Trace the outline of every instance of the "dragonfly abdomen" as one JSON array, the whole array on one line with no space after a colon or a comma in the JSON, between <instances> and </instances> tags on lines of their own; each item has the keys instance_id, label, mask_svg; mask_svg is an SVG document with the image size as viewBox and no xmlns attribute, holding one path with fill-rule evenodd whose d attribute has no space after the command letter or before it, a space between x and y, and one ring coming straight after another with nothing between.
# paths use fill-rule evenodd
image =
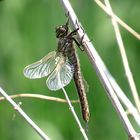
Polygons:
<instances>
[{"instance_id":1,"label":"dragonfly abdomen","mask_svg":"<svg viewBox=\"0 0 140 140\"><path fill-rule=\"evenodd\" d=\"M85 89L82 78L81 79L81 75L80 71L78 71L74 73L74 78L75 84L77 88L77 90L79 97L81 105L83 119L87 122L88 122L89 118L89 110L88 103L86 95Z\"/></svg>"},{"instance_id":2,"label":"dragonfly abdomen","mask_svg":"<svg viewBox=\"0 0 140 140\"><path fill-rule=\"evenodd\" d=\"M77 91L79 96L81 107L83 119L86 121L84 122L88 122L89 120L89 108L87 99L86 94L85 87L82 76L80 69L80 66L76 53L71 53L71 58L70 58L72 62L72 63L74 66L74 76L73 76Z\"/></svg>"}]
</instances>

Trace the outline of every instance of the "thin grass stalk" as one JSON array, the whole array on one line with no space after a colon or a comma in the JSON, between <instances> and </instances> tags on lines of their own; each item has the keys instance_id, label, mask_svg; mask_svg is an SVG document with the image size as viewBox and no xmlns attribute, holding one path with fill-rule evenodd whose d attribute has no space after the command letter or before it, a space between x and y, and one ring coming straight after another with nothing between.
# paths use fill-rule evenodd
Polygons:
<instances>
[{"instance_id":1,"label":"thin grass stalk","mask_svg":"<svg viewBox=\"0 0 140 140\"><path fill-rule=\"evenodd\" d=\"M107 9L109 8L105 8L107 7L99 0L94 0L99 7L103 10L110 16L114 19L124 28L135 37L139 40L140 40L140 34L133 29L127 24L117 16L113 13L109 13L111 12Z\"/></svg>"},{"instance_id":2,"label":"thin grass stalk","mask_svg":"<svg viewBox=\"0 0 140 140\"><path fill-rule=\"evenodd\" d=\"M88 140L88 138L86 134L84 129L83 128L79 119L75 111L73 106L72 105L70 100L67 94L67 93L63 87L62 90L68 103L70 109L76 121L76 122L78 125L83 136L85 140Z\"/></svg>"},{"instance_id":3,"label":"thin grass stalk","mask_svg":"<svg viewBox=\"0 0 140 140\"><path fill-rule=\"evenodd\" d=\"M46 100L58 102L65 103L66 103L68 102L64 99L56 97L48 96L39 94L35 94L31 93L33 94L25 93L20 93L22 94L9 95L9 97L13 99L16 98L33 98ZM71 103L79 103L79 100L71 100ZM0 97L0 101L1 101L6 99L4 97Z\"/></svg>"}]
</instances>

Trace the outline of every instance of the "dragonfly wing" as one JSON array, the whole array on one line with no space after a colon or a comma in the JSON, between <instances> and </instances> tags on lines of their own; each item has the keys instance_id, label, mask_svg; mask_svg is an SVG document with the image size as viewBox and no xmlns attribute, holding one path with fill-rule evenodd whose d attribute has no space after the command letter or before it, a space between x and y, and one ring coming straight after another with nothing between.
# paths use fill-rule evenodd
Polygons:
<instances>
[{"instance_id":1,"label":"dragonfly wing","mask_svg":"<svg viewBox=\"0 0 140 140\"><path fill-rule=\"evenodd\" d=\"M69 84L71 80L73 77L74 69L73 65L71 65L68 61L68 59L64 60L66 59L63 57L61 57L56 68L55 69L49 76L46 82L47 85L50 90L58 90Z\"/></svg>"},{"instance_id":2,"label":"dragonfly wing","mask_svg":"<svg viewBox=\"0 0 140 140\"><path fill-rule=\"evenodd\" d=\"M31 79L35 79L47 76L54 70L59 60L59 57L56 56L56 52L54 51L52 52L51 52L40 60L36 62L25 67L23 72L26 77Z\"/></svg>"}]
</instances>

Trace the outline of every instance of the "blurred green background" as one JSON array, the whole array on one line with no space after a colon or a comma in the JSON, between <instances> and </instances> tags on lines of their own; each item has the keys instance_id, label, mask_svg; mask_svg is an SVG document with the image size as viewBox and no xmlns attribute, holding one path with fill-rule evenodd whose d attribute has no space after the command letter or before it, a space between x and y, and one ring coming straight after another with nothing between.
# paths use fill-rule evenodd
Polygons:
<instances>
[{"instance_id":1,"label":"blurred green background","mask_svg":"<svg viewBox=\"0 0 140 140\"><path fill-rule=\"evenodd\" d=\"M38 60L44 56L49 52L55 50L57 45L57 41L55 35L55 27L65 23L66 21L65 13L60 0L55 0L51 1L47 0L4 0L0 2L0 85L8 94L31 93L37 93L64 98L62 91L53 92L48 90L46 84L45 85L46 78L35 80L29 80L23 76L23 68L27 65ZM95 4L93 0L71 0L71 3L78 17L102 58L112 74L130 99L133 101L123 68L113 30L109 17ZM89 129L87 134L90 140L127 140L127 136L120 121L105 92L100 82L85 53L78 50L78 54L80 59L81 67L84 76L89 86L89 91L87 95L88 97L91 115L89 123ZM38 99L28 98L16 98L16 102L22 102L22 107L24 110L33 120L41 128L54 140L81 140L83 139L79 129L67 105L67 104L60 103ZM39 140L41 139L36 133L10 105L7 101L0 101L0 140ZM140 32L140 0L123 0L125 1L117 0L118 1L112 0L111 3L115 13L122 19L138 32ZM120 27L130 65L136 84L138 90L140 93L140 78L139 74L140 68L140 42L129 33ZM74 100L78 98L75 90L73 80L66 88L70 98ZM82 119L80 111L79 104L73 104L82 123L85 128L85 124ZM140 132L140 130L132 118L132 121L136 129Z\"/></svg>"}]
</instances>

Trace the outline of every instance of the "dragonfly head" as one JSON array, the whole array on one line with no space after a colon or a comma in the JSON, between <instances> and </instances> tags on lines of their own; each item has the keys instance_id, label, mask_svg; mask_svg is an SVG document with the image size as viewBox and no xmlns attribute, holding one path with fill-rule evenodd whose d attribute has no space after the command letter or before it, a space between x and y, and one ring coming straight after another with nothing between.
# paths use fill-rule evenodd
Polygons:
<instances>
[{"instance_id":1,"label":"dragonfly head","mask_svg":"<svg viewBox=\"0 0 140 140\"><path fill-rule=\"evenodd\" d=\"M56 28L56 37L58 38L66 36L68 33L68 28L67 23L66 25L62 25Z\"/></svg>"}]
</instances>

